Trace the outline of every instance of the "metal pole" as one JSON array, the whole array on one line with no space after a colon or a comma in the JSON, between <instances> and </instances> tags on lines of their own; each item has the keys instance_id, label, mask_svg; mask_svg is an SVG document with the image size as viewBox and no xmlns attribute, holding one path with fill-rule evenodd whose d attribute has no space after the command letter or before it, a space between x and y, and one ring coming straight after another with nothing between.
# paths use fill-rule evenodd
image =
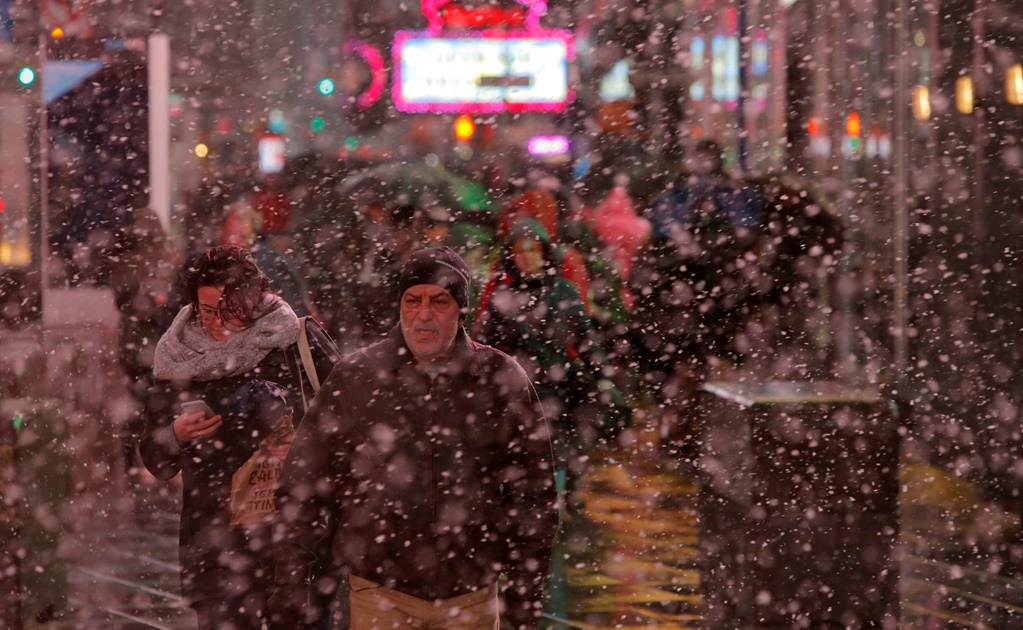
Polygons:
<instances>
[{"instance_id":1,"label":"metal pole","mask_svg":"<svg viewBox=\"0 0 1023 630\"><path fill-rule=\"evenodd\" d=\"M748 176L748 154L749 146L746 113L746 105L748 101L751 45L748 24L748 1L740 0L738 4L738 16L737 32L739 44L739 91L736 111L737 117L738 139L737 156L738 170L743 177Z\"/></svg>"},{"instance_id":2,"label":"metal pole","mask_svg":"<svg viewBox=\"0 0 1023 630\"><path fill-rule=\"evenodd\" d=\"M150 208L156 214L165 233L170 234L170 134L169 109L170 83L170 37L163 33L154 33L149 36L148 56L149 140Z\"/></svg>"},{"instance_id":3,"label":"metal pole","mask_svg":"<svg viewBox=\"0 0 1023 630\"><path fill-rule=\"evenodd\" d=\"M985 115L983 106L977 106L973 112L974 136L972 145L973 185L972 219L974 232L972 278L975 292L974 299L980 298L984 292L984 276L983 271L986 265L987 230L985 212L986 199L985 170L987 140L985 132ZM984 22L985 0L975 0L972 26L974 41L972 75L976 93L978 87L987 85L988 81L985 76L985 27ZM980 311L982 306L978 301L976 308Z\"/></svg>"},{"instance_id":4,"label":"metal pole","mask_svg":"<svg viewBox=\"0 0 1023 630\"><path fill-rule=\"evenodd\" d=\"M48 119L45 89L40 89L39 138L40 224L40 289L42 300L42 309L46 309L46 301L45 297L49 288L49 281L48 272L50 253L48 239L48 214L49 196L48 192L49 178L49 148ZM39 64L43 86L46 80L45 76L48 56L47 51L47 35L40 31L38 44Z\"/></svg>"},{"instance_id":5,"label":"metal pole","mask_svg":"<svg viewBox=\"0 0 1023 630\"><path fill-rule=\"evenodd\" d=\"M22 629L21 616L21 595L20 562L17 555L18 525L17 515L20 491L17 485L15 457L14 452L17 440L12 419L0 416L0 630L18 630Z\"/></svg>"},{"instance_id":6,"label":"metal pole","mask_svg":"<svg viewBox=\"0 0 1023 630\"><path fill-rule=\"evenodd\" d=\"M787 82L785 62L787 55L789 39L787 25L788 10L780 3L768 3L769 8L770 67L770 102L774 104L769 110L770 120L768 127L770 138L770 150L767 162L768 168L771 172L782 172L785 168L789 150L786 145L787 134L787 109L788 103Z\"/></svg>"},{"instance_id":7,"label":"metal pole","mask_svg":"<svg viewBox=\"0 0 1023 630\"><path fill-rule=\"evenodd\" d=\"M908 237L909 228L908 205L908 182L909 178L908 159L909 144L908 105L910 101L908 81L908 0L897 0L896 7L893 52L896 56L895 63L893 166L894 222L893 229L894 283L892 332L894 349L892 369L898 393L904 397L903 387L907 373L908 343L907 331L908 325Z\"/></svg>"}]
</instances>

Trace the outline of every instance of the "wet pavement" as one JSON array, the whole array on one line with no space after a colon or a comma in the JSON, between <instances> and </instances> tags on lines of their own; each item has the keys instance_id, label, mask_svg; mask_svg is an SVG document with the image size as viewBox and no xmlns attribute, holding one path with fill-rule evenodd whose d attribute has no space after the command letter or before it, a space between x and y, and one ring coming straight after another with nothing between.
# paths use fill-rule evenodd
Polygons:
<instances>
[{"instance_id":1,"label":"wet pavement","mask_svg":"<svg viewBox=\"0 0 1023 630\"><path fill-rule=\"evenodd\" d=\"M546 615L550 628L612 628L655 627L667 629L697 627L701 599L698 560L699 525L696 501L696 488L679 469L679 464L634 452L614 451L593 454L591 472L581 480L572 498L564 532L557 543Z\"/></svg>"},{"instance_id":2,"label":"wet pavement","mask_svg":"<svg viewBox=\"0 0 1023 630\"><path fill-rule=\"evenodd\" d=\"M543 628L615 629L644 628L676 629L700 627L702 599L699 565L700 526L697 475L678 453L659 443L655 433L629 432L629 446L592 452L589 467L568 499L549 584ZM901 532L899 546L901 628L927 630L954 628L1023 628L1023 581L1020 577L1019 515L983 498L973 486L940 470L904 458L899 470ZM194 627L194 620L178 595L176 558L179 487L144 478L134 485L112 482L95 494L74 496L58 552L66 575L66 611L48 623L28 624L27 628L119 630L154 628L176 630Z\"/></svg>"},{"instance_id":3,"label":"wet pavement","mask_svg":"<svg viewBox=\"0 0 1023 630\"><path fill-rule=\"evenodd\" d=\"M82 517L69 524L63 552L68 568L67 617L51 627L81 630L130 630L148 628L175 630L195 627L194 615L184 605L180 595L177 560L180 489L177 483L161 484L151 481L137 486L131 495L115 500L103 500L83 511Z\"/></svg>"}]
</instances>

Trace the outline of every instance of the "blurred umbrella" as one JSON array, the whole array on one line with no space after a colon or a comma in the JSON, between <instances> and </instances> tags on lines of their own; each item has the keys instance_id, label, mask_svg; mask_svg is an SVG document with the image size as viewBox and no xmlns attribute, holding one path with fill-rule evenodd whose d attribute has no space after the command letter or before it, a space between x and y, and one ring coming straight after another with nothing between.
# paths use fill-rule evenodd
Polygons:
<instances>
[{"instance_id":1,"label":"blurred umbrella","mask_svg":"<svg viewBox=\"0 0 1023 630\"><path fill-rule=\"evenodd\" d=\"M440 167L432 167L422 163L389 163L369 168L348 177L338 186L338 193L347 198L367 190L376 193L380 202L386 204L419 206L429 211L438 206L446 207L455 213L466 212L489 212L494 206L493 198L483 186L473 181L450 172Z\"/></svg>"}]
</instances>

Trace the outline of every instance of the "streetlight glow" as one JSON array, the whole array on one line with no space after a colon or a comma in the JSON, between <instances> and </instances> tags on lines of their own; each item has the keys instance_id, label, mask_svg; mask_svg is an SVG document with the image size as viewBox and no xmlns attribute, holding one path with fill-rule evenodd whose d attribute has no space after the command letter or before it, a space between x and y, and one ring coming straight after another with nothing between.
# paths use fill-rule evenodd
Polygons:
<instances>
[{"instance_id":1,"label":"streetlight glow","mask_svg":"<svg viewBox=\"0 0 1023 630\"><path fill-rule=\"evenodd\" d=\"M972 77L968 76L962 76L956 80L956 107L959 112L965 114L972 114L974 107L974 94Z\"/></svg>"},{"instance_id":2,"label":"streetlight glow","mask_svg":"<svg viewBox=\"0 0 1023 630\"><path fill-rule=\"evenodd\" d=\"M1015 64L1008 69L1006 73L1006 96L1009 103L1016 105L1023 105L1023 64Z\"/></svg>"},{"instance_id":3,"label":"streetlight glow","mask_svg":"<svg viewBox=\"0 0 1023 630\"><path fill-rule=\"evenodd\" d=\"M914 116L918 121L925 122L929 120L931 116L931 106L929 94L929 88L925 86L916 86L913 91L912 106Z\"/></svg>"}]
</instances>

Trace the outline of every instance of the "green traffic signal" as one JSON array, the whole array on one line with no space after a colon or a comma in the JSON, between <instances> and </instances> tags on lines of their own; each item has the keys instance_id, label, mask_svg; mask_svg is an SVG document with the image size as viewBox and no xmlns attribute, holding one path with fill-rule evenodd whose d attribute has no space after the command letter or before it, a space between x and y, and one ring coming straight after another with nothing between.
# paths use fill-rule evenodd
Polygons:
<instances>
[{"instance_id":1,"label":"green traffic signal","mask_svg":"<svg viewBox=\"0 0 1023 630\"><path fill-rule=\"evenodd\" d=\"M17 79L20 84L24 86L28 86L34 83L36 78L36 73L34 69L28 66L22 66L17 73Z\"/></svg>"},{"instance_id":2,"label":"green traffic signal","mask_svg":"<svg viewBox=\"0 0 1023 630\"><path fill-rule=\"evenodd\" d=\"M334 93L335 89L335 84L333 80L329 78L324 78L319 81L318 85L318 89L319 93L325 96L329 96Z\"/></svg>"}]
</instances>

